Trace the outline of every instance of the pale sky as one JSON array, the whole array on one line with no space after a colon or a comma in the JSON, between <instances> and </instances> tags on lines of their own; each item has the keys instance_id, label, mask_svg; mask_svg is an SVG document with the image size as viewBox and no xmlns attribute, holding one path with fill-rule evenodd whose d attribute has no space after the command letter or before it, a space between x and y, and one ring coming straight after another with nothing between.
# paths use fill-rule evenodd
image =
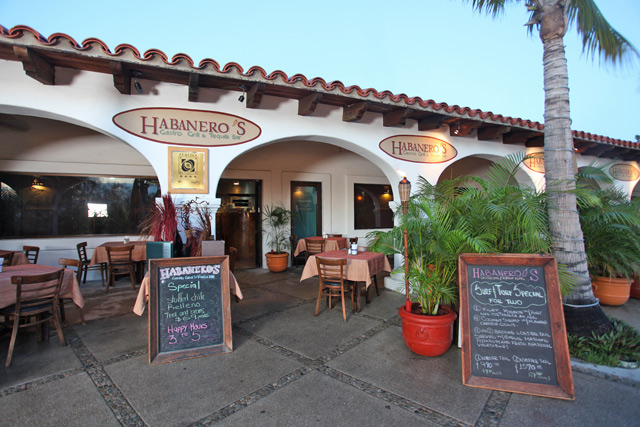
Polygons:
<instances>
[{"instance_id":1,"label":"pale sky","mask_svg":"<svg viewBox=\"0 0 640 427\"><path fill-rule=\"evenodd\" d=\"M327 0L317 2L229 0L152 1L92 0L0 0L0 24L8 29L18 25L28 25L46 37L56 33L65 33L79 43L90 37L102 39L112 51L120 44L131 44L142 53L152 48L164 51L170 58L177 53L188 54L196 64L209 57L222 65L235 61L245 70L258 65L270 73L279 69L289 75L302 74L309 78L321 77L328 82L339 80L344 84L408 95L514 117L543 122L544 98L542 78L542 46L537 33L529 37L524 24L529 18L523 5L510 7L506 14L496 19L474 13L470 5L461 0L399 0L395 1ZM573 129L631 141L640 133L640 60L624 68L601 65L582 55L580 41L571 28L566 38ZM598 4L608 21L640 50L640 0L599 0Z\"/></svg>"}]
</instances>

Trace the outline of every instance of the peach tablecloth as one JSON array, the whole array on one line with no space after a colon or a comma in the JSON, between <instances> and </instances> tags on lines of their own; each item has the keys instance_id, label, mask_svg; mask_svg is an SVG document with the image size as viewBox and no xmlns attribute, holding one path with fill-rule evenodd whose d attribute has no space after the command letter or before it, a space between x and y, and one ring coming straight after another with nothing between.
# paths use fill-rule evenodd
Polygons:
<instances>
[{"instance_id":1,"label":"peach tablecloth","mask_svg":"<svg viewBox=\"0 0 640 427\"><path fill-rule=\"evenodd\" d=\"M330 251L309 257L302 274L300 281L304 280L317 275L316 257L329 258L347 258L346 273L347 280L359 282L365 282L367 289L371 284L371 277L376 274L382 271L392 272L388 259L383 253L369 252L360 252L356 255L348 255L347 251L339 250L334 251Z\"/></svg>"},{"instance_id":2,"label":"peach tablecloth","mask_svg":"<svg viewBox=\"0 0 640 427\"><path fill-rule=\"evenodd\" d=\"M335 250L346 249L348 244L347 238L343 237L330 237L325 239L325 251L331 251ZM300 239L294 252L294 256L296 256L302 252L306 251L306 244L304 239ZM315 240L320 240L324 238L317 236L312 237L308 237L305 239Z\"/></svg>"},{"instance_id":3,"label":"peach tablecloth","mask_svg":"<svg viewBox=\"0 0 640 427\"><path fill-rule=\"evenodd\" d=\"M91 266L102 263L108 263L108 259L106 247L133 245L134 247L132 253L132 261L136 262L145 261L146 263L146 241L131 241L130 243L126 244L121 241L113 241L111 242L106 242L95 248L90 264Z\"/></svg>"},{"instance_id":4,"label":"peach tablecloth","mask_svg":"<svg viewBox=\"0 0 640 427\"><path fill-rule=\"evenodd\" d=\"M133 310L134 313L140 316L144 313L145 308L147 304L148 299L150 282L149 273L147 273L142 281ZM229 271L229 284L231 293L236 296L240 299L243 299L243 295L241 290L234 275Z\"/></svg>"},{"instance_id":5,"label":"peach tablecloth","mask_svg":"<svg viewBox=\"0 0 640 427\"><path fill-rule=\"evenodd\" d=\"M9 266L5 266L0 274L0 308L6 307L16 303L16 286L11 283L11 277L22 275L35 275L53 272L61 268L36 264L24 264L26 265ZM76 278L76 273L71 269L64 269L64 273L60 296L64 298L71 298L77 306L81 308L84 306L84 302L79 285Z\"/></svg>"},{"instance_id":6,"label":"peach tablecloth","mask_svg":"<svg viewBox=\"0 0 640 427\"><path fill-rule=\"evenodd\" d=\"M24 252L20 251L12 251L0 250L0 257L3 257L3 254L10 252L13 252L13 256L11 265L13 266L18 265L29 264L29 262Z\"/></svg>"}]
</instances>

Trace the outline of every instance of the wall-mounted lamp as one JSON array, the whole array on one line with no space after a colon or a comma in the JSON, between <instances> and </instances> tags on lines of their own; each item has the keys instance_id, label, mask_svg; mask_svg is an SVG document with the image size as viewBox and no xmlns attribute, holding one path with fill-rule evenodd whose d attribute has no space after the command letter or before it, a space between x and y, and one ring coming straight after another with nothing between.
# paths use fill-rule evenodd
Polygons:
<instances>
[{"instance_id":1,"label":"wall-mounted lamp","mask_svg":"<svg viewBox=\"0 0 640 427\"><path fill-rule=\"evenodd\" d=\"M135 90L138 94L143 94L143 90L141 85L138 79L141 75L141 73L137 71L133 71L132 74L134 80L133 85L133 86Z\"/></svg>"},{"instance_id":2,"label":"wall-mounted lamp","mask_svg":"<svg viewBox=\"0 0 640 427\"><path fill-rule=\"evenodd\" d=\"M455 135L459 135L461 132L461 126L460 122L457 122L454 126L453 130L453 134Z\"/></svg>"},{"instance_id":3,"label":"wall-mounted lamp","mask_svg":"<svg viewBox=\"0 0 640 427\"><path fill-rule=\"evenodd\" d=\"M248 87L244 85L240 86L240 88L244 92L239 96L238 100L239 102L243 102L245 99L245 95L248 89Z\"/></svg>"},{"instance_id":4,"label":"wall-mounted lamp","mask_svg":"<svg viewBox=\"0 0 640 427\"><path fill-rule=\"evenodd\" d=\"M44 184L40 178L41 177L34 177L31 187L36 189L40 189L44 188Z\"/></svg>"}]
</instances>

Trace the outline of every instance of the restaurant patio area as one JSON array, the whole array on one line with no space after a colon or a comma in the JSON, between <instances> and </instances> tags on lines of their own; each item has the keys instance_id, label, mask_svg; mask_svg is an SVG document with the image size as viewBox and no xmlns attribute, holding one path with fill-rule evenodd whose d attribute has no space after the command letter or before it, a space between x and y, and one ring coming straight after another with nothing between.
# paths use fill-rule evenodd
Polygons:
<instances>
[{"instance_id":1,"label":"restaurant patio area","mask_svg":"<svg viewBox=\"0 0 640 427\"><path fill-rule=\"evenodd\" d=\"M431 358L415 355L404 344L397 310L405 296L383 289L358 313L351 313L349 302L347 322L343 322L341 308L324 308L314 317L317 277L300 282L301 266L276 274L263 269L239 270L235 273L245 299L231 302L234 352L150 366L147 347L147 310L142 317L131 312L137 295L126 280L118 281L106 296L99 280L82 286L86 324L80 324L77 309L69 305L64 330L68 345L61 346L54 334L48 342L36 343L35 332L21 330L11 366L0 370L0 412L3 425L140 425L159 426L220 424L273 426L292 425L443 425L450 426L639 425L640 370L608 369L572 362L576 400L568 401L463 386L462 381L461 351L454 345L443 356ZM640 329L640 300L632 299L622 307L609 307L605 310ZM7 334L0 337L0 360L4 362L9 340Z\"/></svg>"}]
</instances>

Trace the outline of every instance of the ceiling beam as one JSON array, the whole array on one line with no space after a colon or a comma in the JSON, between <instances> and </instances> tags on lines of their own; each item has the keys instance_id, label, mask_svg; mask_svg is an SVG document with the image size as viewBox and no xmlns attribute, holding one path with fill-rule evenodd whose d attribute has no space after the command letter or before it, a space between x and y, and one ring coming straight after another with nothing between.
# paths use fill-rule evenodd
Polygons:
<instances>
[{"instance_id":1,"label":"ceiling beam","mask_svg":"<svg viewBox=\"0 0 640 427\"><path fill-rule=\"evenodd\" d=\"M246 100L246 107L254 109L259 108L265 89L265 83L256 83L250 87L247 93Z\"/></svg>"},{"instance_id":2,"label":"ceiling beam","mask_svg":"<svg viewBox=\"0 0 640 427\"><path fill-rule=\"evenodd\" d=\"M500 141L503 135L511 130L510 126L494 125L487 126L479 126L477 136L478 140L489 141Z\"/></svg>"},{"instance_id":3,"label":"ceiling beam","mask_svg":"<svg viewBox=\"0 0 640 427\"><path fill-rule=\"evenodd\" d=\"M357 102L343 107L343 115L342 120L346 122L352 122L359 121L367 110L369 105L367 101Z\"/></svg>"},{"instance_id":4,"label":"ceiling beam","mask_svg":"<svg viewBox=\"0 0 640 427\"><path fill-rule=\"evenodd\" d=\"M507 144L511 145L516 144L525 144L533 136L532 132L526 131L514 130L503 135L503 144Z\"/></svg>"},{"instance_id":5,"label":"ceiling beam","mask_svg":"<svg viewBox=\"0 0 640 427\"><path fill-rule=\"evenodd\" d=\"M323 94L317 93L310 93L310 94L298 100L298 115L305 116L312 114L315 111L318 104L323 98Z\"/></svg>"},{"instance_id":6,"label":"ceiling beam","mask_svg":"<svg viewBox=\"0 0 640 427\"><path fill-rule=\"evenodd\" d=\"M424 118L418 120L418 131L426 131L435 130L440 128L444 122L444 116L438 115L434 115Z\"/></svg>"},{"instance_id":7,"label":"ceiling beam","mask_svg":"<svg viewBox=\"0 0 640 427\"><path fill-rule=\"evenodd\" d=\"M383 114L383 126L386 127L400 126L404 126L408 117L412 114L412 110L407 108L401 108L394 110L390 111Z\"/></svg>"},{"instance_id":8,"label":"ceiling beam","mask_svg":"<svg viewBox=\"0 0 640 427\"><path fill-rule=\"evenodd\" d=\"M110 70L113 76L114 84L115 88L122 94L127 95L131 95L131 75L129 74L128 67L122 63L115 61L110 61Z\"/></svg>"},{"instance_id":9,"label":"ceiling beam","mask_svg":"<svg viewBox=\"0 0 640 427\"><path fill-rule=\"evenodd\" d=\"M26 74L41 83L47 85L55 85L55 68L34 50L23 46L14 46L13 49L14 53L23 64L23 68Z\"/></svg>"},{"instance_id":10,"label":"ceiling beam","mask_svg":"<svg viewBox=\"0 0 640 427\"><path fill-rule=\"evenodd\" d=\"M537 135L539 136L534 136L528 139L525 143L525 147L544 147L544 136L542 135Z\"/></svg>"},{"instance_id":11,"label":"ceiling beam","mask_svg":"<svg viewBox=\"0 0 640 427\"><path fill-rule=\"evenodd\" d=\"M188 98L189 102L198 102L199 92L199 74L189 74L188 91Z\"/></svg>"},{"instance_id":12,"label":"ceiling beam","mask_svg":"<svg viewBox=\"0 0 640 427\"><path fill-rule=\"evenodd\" d=\"M467 120L453 120L449 122L450 136L467 136L471 134L474 130L482 126L482 122L471 121Z\"/></svg>"},{"instance_id":13,"label":"ceiling beam","mask_svg":"<svg viewBox=\"0 0 640 427\"><path fill-rule=\"evenodd\" d=\"M582 154L597 157L601 156L602 154L613 150L617 148L616 146L604 144L596 144L595 146L588 149Z\"/></svg>"}]
</instances>

